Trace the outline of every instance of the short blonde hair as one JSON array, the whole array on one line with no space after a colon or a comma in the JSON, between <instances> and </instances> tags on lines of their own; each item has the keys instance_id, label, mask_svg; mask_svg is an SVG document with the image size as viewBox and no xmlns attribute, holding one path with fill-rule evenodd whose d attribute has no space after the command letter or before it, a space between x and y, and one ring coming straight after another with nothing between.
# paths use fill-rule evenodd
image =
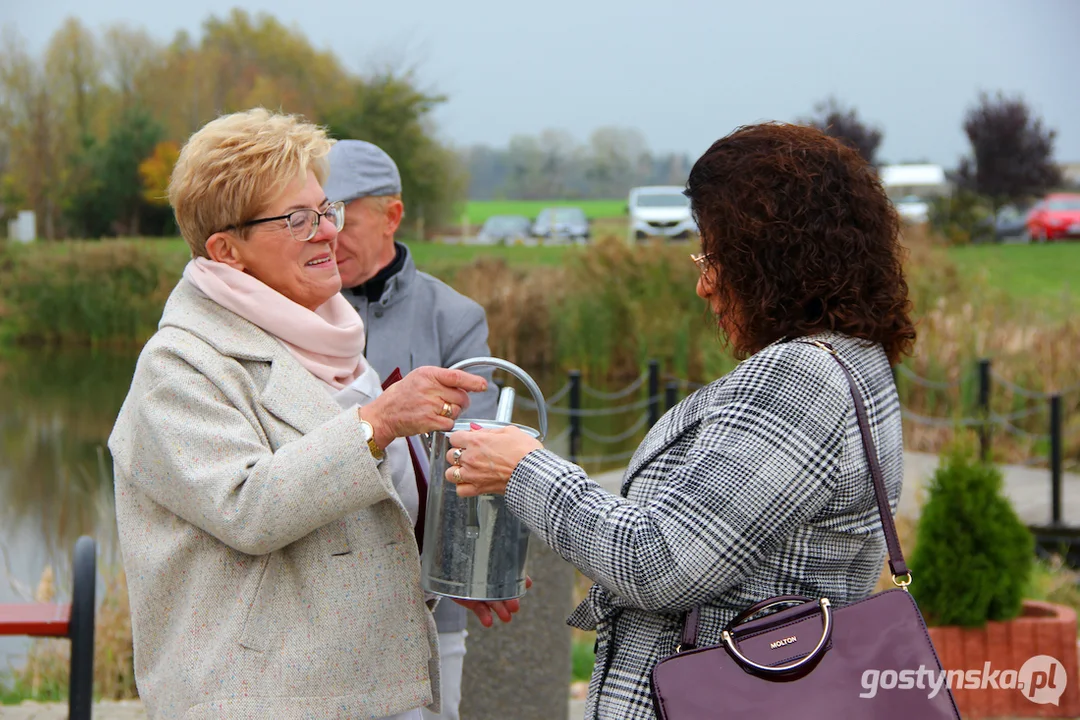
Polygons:
<instances>
[{"instance_id":1,"label":"short blonde hair","mask_svg":"<svg viewBox=\"0 0 1080 720\"><path fill-rule=\"evenodd\" d=\"M328 154L332 143L323 129L298 116L273 113L262 107L219 117L208 123L190 137L182 149L170 180L168 196L180 230L194 257L207 257L206 241L213 234L253 219L269 205L288 184L312 171L321 184L325 184L329 173Z\"/></svg>"}]
</instances>

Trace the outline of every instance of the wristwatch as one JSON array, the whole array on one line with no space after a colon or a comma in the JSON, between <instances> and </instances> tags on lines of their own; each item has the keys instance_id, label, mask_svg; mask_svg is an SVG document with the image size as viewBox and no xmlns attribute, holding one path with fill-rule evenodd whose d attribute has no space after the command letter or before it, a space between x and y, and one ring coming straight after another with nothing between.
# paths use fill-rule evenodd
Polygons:
<instances>
[{"instance_id":1,"label":"wristwatch","mask_svg":"<svg viewBox=\"0 0 1080 720\"><path fill-rule=\"evenodd\" d=\"M377 444L374 439L374 431L372 425L360 416L358 407L358 415L360 419L361 437L364 442L366 442L370 452L377 462L377 464L382 462L385 457L385 452Z\"/></svg>"}]
</instances>

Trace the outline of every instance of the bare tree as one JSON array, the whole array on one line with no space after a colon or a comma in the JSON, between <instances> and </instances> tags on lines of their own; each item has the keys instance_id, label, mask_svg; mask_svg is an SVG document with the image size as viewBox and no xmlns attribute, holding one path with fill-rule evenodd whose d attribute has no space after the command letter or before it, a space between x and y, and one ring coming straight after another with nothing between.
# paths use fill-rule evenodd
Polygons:
<instances>
[{"instance_id":1,"label":"bare tree","mask_svg":"<svg viewBox=\"0 0 1080 720\"><path fill-rule=\"evenodd\" d=\"M45 66L51 85L56 88L54 100L60 104L73 123L79 137L88 137L92 131L91 126L96 114L101 87L100 75L101 65L98 45L92 33L77 19L69 17L54 35L47 50Z\"/></svg>"},{"instance_id":2,"label":"bare tree","mask_svg":"<svg viewBox=\"0 0 1080 720\"><path fill-rule=\"evenodd\" d=\"M29 208L35 211L44 236L51 239L56 236L59 209L53 191L60 185L58 157L62 152L58 140L61 122L58 104L50 91L47 74L27 50L21 36L9 29L5 29L0 47L0 104L3 108L4 127L0 128L11 150L10 167L19 169L19 176L5 183L6 202L12 209Z\"/></svg>"},{"instance_id":3,"label":"bare tree","mask_svg":"<svg viewBox=\"0 0 1080 720\"><path fill-rule=\"evenodd\" d=\"M121 24L110 26L105 32L104 43L106 50L106 61L110 79L121 99L121 108L126 109L143 95L143 86L149 78L161 55L161 50L157 43L145 30L133 29Z\"/></svg>"}]
</instances>

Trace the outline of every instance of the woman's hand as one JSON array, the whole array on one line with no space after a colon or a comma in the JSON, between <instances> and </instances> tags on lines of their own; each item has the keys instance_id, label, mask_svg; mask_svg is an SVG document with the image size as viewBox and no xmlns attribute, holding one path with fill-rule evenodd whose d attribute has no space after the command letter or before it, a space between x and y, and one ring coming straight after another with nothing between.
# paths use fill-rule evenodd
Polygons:
<instances>
[{"instance_id":1,"label":"woman's hand","mask_svg":"<svg viewBox=\"0 0 1080 720\"><path fill-rule=\"evenodd\" d=\"M517 599L505 601L479 601L459 599L453 599L456 603L472 611L485 628L491 628L494 622L492 612L504 623L511 622L513 614L519 611L521 602ZM533 585L531 578L526 576L526 590Z\"/></svg>"},{"instance_id":2,"label":"woman's hand","mask_svg":"<svg viewBox=\"0 0 1080 720\"><path fill-rule=\"evenodd\" d=\"M515 468L529 452L544 447L541 443L521 430L513 426L495 429L480 429L475 425L473 430L453 432L449 437L451 448L446 455L449 466L445 474L446 480L456 485L458 497L469 497L484 494L502 494Z\"/></svg>"},{"instance_id":3,"label":"woman's hand","mask_svg":"<svg viewBox=\"0 0 1080 720\"><path fill-rule=\"evenodd\" d=\"M436 431L446 431L453 428L455 420L469 404L468 392L481 392L487 389L487 382L484 378L461 371L428 366L418 368L387 389L376 399L361 409L361 417L373 426L375 444L384 449L396 438Z\"/></svg>"}]
</instances>

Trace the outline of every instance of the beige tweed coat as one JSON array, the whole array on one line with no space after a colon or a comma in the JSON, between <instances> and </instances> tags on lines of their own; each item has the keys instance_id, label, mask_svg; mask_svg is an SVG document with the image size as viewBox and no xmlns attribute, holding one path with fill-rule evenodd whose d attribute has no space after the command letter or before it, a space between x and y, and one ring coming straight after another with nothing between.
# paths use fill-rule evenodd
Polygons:
<instances>
[{"instance_id":1,"label":"beige tweed coat","mask_svg":"<svg viewBox=\"0 0 1080 720\"><path fill-rule=\"evenodd\" d=\"M418 554L410 521L393 488L387 462L378 468L361 438L356 410L342 411L326 390L275 338L209 299L182 279L169 298L158 331L144 347L108 445L114 458L117 523L130 597L138 690L152 718L380 718L426 705L438 711L438 651L435 625L420 584Z\"/></svg>"}]
</instances>

